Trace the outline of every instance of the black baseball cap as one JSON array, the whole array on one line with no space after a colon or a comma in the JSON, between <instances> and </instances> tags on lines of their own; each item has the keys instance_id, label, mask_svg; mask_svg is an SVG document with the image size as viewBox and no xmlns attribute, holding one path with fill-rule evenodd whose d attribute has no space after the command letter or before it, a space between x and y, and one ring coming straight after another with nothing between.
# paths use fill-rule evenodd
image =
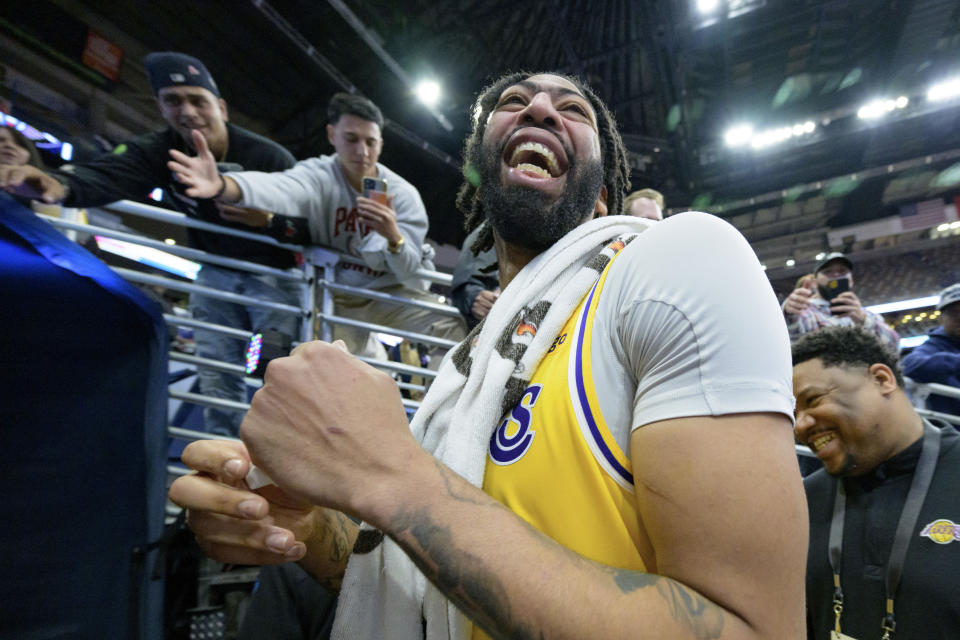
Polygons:
<instances>
[{"instance_id":1,"label":"black baseball cap","mask_svg":"<svg viewBox=\"0 0 960 640\"><path fill-rule=\"evenodd\" d=\"M182 53L168 52L152 52L145 57L144 62L151 86L156 96L161 89L172 86L197 86L207 89L219 98L220 94L215 82L204 64L196 58Z\"/></svg>"},{"instance_id":2,"label":"black baseball cap","mask_svg":"<svg viewBox=\"0 0 960 640\"><path fill-rule=\"evenodd\" d=\"M826 267L829 263L837 261L841 262L846 265L851 272L853 271L853 264L843 253L837 252L831 252L824 257L815 267L814 273L818 273Z\"/></svg>"}]
</instances>

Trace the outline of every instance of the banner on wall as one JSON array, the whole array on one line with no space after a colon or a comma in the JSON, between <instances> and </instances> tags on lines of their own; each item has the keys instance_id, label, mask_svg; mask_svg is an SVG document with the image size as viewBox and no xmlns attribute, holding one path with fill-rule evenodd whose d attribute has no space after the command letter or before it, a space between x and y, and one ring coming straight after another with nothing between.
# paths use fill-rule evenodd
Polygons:
<instances>
[{"instance_id":1,"label":"banner on wall","mask_svg":"<svg viewBox=\"0 0 960 640\"><path fill-rule=\"evenodd\" d=\"M120 69L124 53L121 48L103 37L93 29L88 29L85 43L81 58L82 63L115 82L119 79Z\"/></svg>"}]
</instances>

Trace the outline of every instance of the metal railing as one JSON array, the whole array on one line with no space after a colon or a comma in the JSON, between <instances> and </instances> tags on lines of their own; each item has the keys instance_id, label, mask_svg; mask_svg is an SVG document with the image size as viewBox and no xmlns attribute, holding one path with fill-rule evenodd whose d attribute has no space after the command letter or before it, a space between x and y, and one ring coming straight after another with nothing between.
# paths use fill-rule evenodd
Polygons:
<instances>
[{"instance_id":1,"label":"metal railing","mask_svg":"<svg viewBox=\"0 0 960 640\"><path fill-rule=\"evenodd\" d=\"M218 300L293 314L300 317L299 342L314 339L314 320L320 320L320 337L330 341L334 325L344 326L391 335L437 348L450 349L456 342L404 329L338 316L332 295L357 297L387 304L411 306L444 316L459 317L459 312L451 306L406 298L376 290L342 284L336 281L336 266L342 262L366 266L361 259L320 247L309 247L281 242L269 236L202 221L177 212L131 201L120 201L100 208L107 212L124 214L244 239L303 254L304 268L285 270L215 254L189 247L168 244L162 241L122 230L37 214L59 229L77 231L132 243L166 252L188 260L254 274L266 275L302 284L298 305L285 304L213 289L180 279L119 267L112 267L115 272L130 282L164 287L173 291L201 295ZM261 386L261 381L246 376L246 368L242 363L220 361L171 350L169 359L197 369L209 369L242 377L249 386ZM239 341L250 341L251 332L245 329L169 314L162 317L171 326L212 331ZM248 411L248 403L170 389L168 397L179 402L232 411ZM393 374L433 379L436 371L392 361L361 357L364 362ZM170 436L181 440L212 439L236 439L172 426L168 430ZM453 278L448 274L419 268L415 275L419 279L448 286ZM423 392L427 386L397 380L400 389ZM411 414L420 405L416 400L403 399L403 407ZM167 467L171 475L180 475L186 472L182 466L171 464ZM168 515L175 515L179 509L168 504Z\"/></svg>"},{"instance_id":2,"label":"metal railing","mask_svg":"<svg viewBox=\"0 0 960 640\"><path fill-rule=\"evenodd\" d=\"M930 410L926 408L927 400L932 394L960 400L960 388L936 383L919 383L909 378L905 378L907 389L910 394L917 412L922 416L942 420L960 427L960 416Z\"/></svg>"},{"instance_id":3,"label":"metal railing","mask_svg":"<svg viewBox=\"0 0 960 640\"><path fill-rule=\"evenodd\" d=\"M175 291L200 294L224 301L300 314L302 318L300 340L313 339L313 319L321 320L321 332L328 332L335 324L393 335L430 346L450 349L456 342L394 327L366 322L336 315L332 297L324 293L334 293L427 310L437 314L457 317L460 313L452 306L410 299L375 290L336 283L335 267L338 263L365 264L361 259L326 249L285 243L255 232L236 229L202 221L180 213L140 203L121 201L102 207L106 211L125 214L245 239L302 253L305 259L304 270L283 270L177 245L169 245L158 240L105 227L68 221L48 216L40 215L57 227L108 237L158 249L190 260L253 273L269 275L305 284L300 307L220 291L171 278L123 268L113 268L123 277L133 282L166 287ZM170 325L211 330L242 340L250 339L249 332L226 326L165 314L165 319ZM430 369L365 358L371 365L388 371L427 377L436 376ZM449 285L452 279L449 274L419 268L415 273L417 278L439 284ZM201 365L236 373L231 364L207 361Z\"/></svg>"}]
</instances>

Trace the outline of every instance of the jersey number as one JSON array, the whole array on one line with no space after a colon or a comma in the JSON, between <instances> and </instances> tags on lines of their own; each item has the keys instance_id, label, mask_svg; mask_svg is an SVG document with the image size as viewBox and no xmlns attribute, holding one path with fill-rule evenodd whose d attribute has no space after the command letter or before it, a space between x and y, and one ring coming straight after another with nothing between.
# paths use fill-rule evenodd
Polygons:
<instances>
[{"instance_id":1,"label":"jersey number","mask_svg":"<svg viewBox=\"0 0 960 640\"><path fill-rule=\"evenodd\" d=\"M551 346L546 353L551 353L560 345L564 343L567 337L566 333L556 337Z\"/></svg>"},{"instance_id":2,"label":"jersey number","mask_svg":"<svg viewBox=\"0 0 960 640\"><path fill-rule=\"evenodd\" d=\"M498 427L492 436L489 447L489 454L494 463L501 465L508 465L514 463L524 456L531 446L535 433L531 428L531 411L537 400L542 388L542 384L535 384L526 389L520 401Z\"/></svg>"}]
</instances>

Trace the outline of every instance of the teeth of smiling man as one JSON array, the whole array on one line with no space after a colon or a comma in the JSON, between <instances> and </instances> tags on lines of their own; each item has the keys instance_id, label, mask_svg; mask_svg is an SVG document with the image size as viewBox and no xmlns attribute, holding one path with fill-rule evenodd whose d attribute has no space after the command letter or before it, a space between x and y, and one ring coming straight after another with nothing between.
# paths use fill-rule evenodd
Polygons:
<instances>
[{"instance_id":1,"label":"teeth of smiling man","mask_svg":"<svg viewBox=\"0 0 960 640\"><path fill-rule=\"evenodd\" d=\"M521 163L516 166L517 170L518 169L525 172L534 174L541 178L547 178L551 177L548 171L536 165L529 163Z\"/></svg>"},{"instance_id":2,"label":"teeth of smiling man","mask_svg":"<svg viewBox=\"0 0 960 640\"><path fill-rule=\"evenodd\" d=\"M546 161L549 171L544 177L554 176L559 175L560 171L559 165L553 152L543 144L535 142L524 142L517 146L514 150L511 157L510 165L521 169L517 164L521 155L527 152L535 153L540 156ZM539 167L535 167L541 171L544 171ZM531 163L524 163L525 166Z\"/></svg>"},{"instance_id":3,"label":"teeth of smiling man","mask_svg":"<svg viewBox=\"0 0 960 640\"><path fill-rule=\"evenodd\" d=\"M818 451L819 450L828 443L833 440L835 436L832 434L825 434L820 436L813 440L811 444L814 451Z\"/></svg>"}]
</instances>

